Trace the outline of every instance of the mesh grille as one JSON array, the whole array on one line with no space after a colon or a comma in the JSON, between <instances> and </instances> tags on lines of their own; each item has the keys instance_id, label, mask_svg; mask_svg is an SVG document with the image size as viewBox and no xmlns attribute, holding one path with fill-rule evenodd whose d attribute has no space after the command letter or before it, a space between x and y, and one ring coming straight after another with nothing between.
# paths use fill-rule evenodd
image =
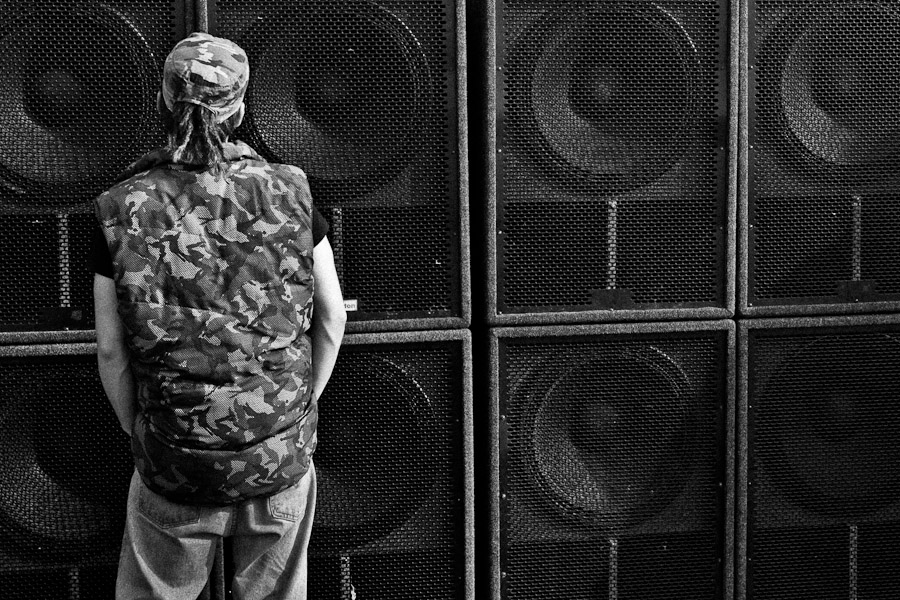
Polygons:
<instances>
[{"instance_id":1,"label":"mesh grille","mask_svg":"<svg viewBox=\"0 0 900 600\"><path fill-rule=\"evenodd\" d=\"M546 338L504 341L501 350L501 540L502 598L509 599L625 597L656 598L713 598L721 592L725 518L721 484L725 479L724 400L724 338L716 333L608 336L574 340Z\"/></svg>"},{"instance_id":2,"label":"mesh grille","mask_svg":"<svg viewBox=\"0 0 900 600\"><path fill-rule=\"evenodd\" d=\"M900 225L900 209L895 205L900 184L900 100L900 14L895 3L886 1L798 3L757 0L750 7L750 165L749 196L751 224L749 278L749 303L762 305L900 300L900 271L894 235Z\"/></svg>"},{"instance_id":3,"label":"mesh grille","mask_svg":"<svg viewBox=\"0 0 900 600\"><path fill-rule=\"evenodd\" d=\"M139 3L78 1L33 3L27 2L4 3L4 24L0 32L0 81L5 92L0 100L0 226L10 234L0 244L0 261L5 265L0 286L0 327L7 329L42 327L91 327L89 290L92 275L86 262L92 223L89 216L92 198L113 183L115 176L140 155L163 141L153 99L159 86L160 66L171 40L173 5L167 0Z\"/></svg>"},{"instance_id":4,"label":"mesh grille","mask_svg":"<svg viewBox=\"0 0 900 600\"><path fill-rule=\"evenodd\" d=\"M299 3L222 0L217 3L216 33L238 40L252 60L246 123L237 134L270 160L300 165L308 174L316 204L331 223L331 241L341 262L338 266L345 298L358 301L358 310L350 319L410 318L459 316L461 312L456 112L456 7L450 1L412 0L386 2L319 0Z\"/></svg>"},{"instance_id":5,"label":"mesh grille","mask_svg":"<svg viewBox=\"0 0 900 600\"><path fill-rule=\"evenodd\" d=\"M465 571L464 486L462 414L461 349L458 343L425 344L343 346L336 370L320 402L319 443L315 456L319 487L313 535L310 592L313 598L341 598L351 584L361 598L464 598Z\"/></svg>"},{"instance_id":6,"label":"mesh grille","mask_svg":"<svg viewBox=\"0 0 900 600\"><path fill-rule=\"evenodd\" d=\"M126 436L121 431L100 384L94 354L76 357L0 358L0 374L4 383L0 411L0 538L0 576L3 580L4 598L112 598L129 481L133 466Z\"/></svg>"},{"instance_id":7,"label":"mesh grille","mask_svg":"<svg viewBox=\"0 0 900 600\"><path fill-rule=\"evenodd\" d=\"M900 556L896 542L900 529L900 406L897 401L900 377L900 333L895 325L886 327L824 330L804 333L790 330L752 331L749 341L750 379L749 383L748 530L747 542L748 598L892 598L900 594L900 573L895 567Z\"/></svg>"},{"instance_id":8,"label":"mesh grille","mask_svg":"<svg viewBox=\"0 0 900 600\"><path fill-rule=\"evenodd\" d=\"M529 8L518 2L499 3L498 21L498 215L499 305L503 312L564 311L610 308L607 290L620 290L638 308L720 306L724 295L724 251L722 232L726 191L721 173L727 122L718 118L727 112L726 45L727 6L723 3L693 2L633 3L595 3L575 0L550 10Z\"/></svg>"}]
</instances>

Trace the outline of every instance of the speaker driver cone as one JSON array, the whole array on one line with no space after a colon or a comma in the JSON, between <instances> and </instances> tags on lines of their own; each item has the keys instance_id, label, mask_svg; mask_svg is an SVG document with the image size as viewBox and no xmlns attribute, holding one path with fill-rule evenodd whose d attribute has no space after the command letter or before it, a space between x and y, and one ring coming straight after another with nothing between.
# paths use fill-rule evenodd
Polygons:
<instances>
[{"instance_id":1,"label":"speaker driver cone","mask_svg":"<svg viewBox=\"0 0 900 600\"><path fill-rule=\"evenodd\" d=\"M439 444L436 419L429 398L412 377L400 367L386 359L371 354L347 353L341 359L342 367L335 372L320 402L319 443L314 458L317 470L318 486L314 544L331 548L353 548L375 540L404 525L416 511L434 495Z\"/></svg>"},{"instance_id":2,"label":"speaker driver cone","mask_svg":"<svg viewBox=\"0 0 900 600\"><path fill-rule=\"evenodd\" d=\"M13 399L0 408L0 476L0 527L6 537L29 551L72 555L117 547L121 540L129 480L134 468L126 436L122 434L100 387L96 374L87 370L67 370L65 374L71 390L97 390L100 395L90 399L95 408L87 408L82 401L73 406L72 398L59 394L58 386L49 386L46 392L39 389L15 394L15 387L8 397ZM20 398L38 398L38 403L21 402ZM31 383L40 388L40 379Z\"/></svg>"},{"instance_id":3,"label":"speaker driver cone","mask_svg":"<svg viewBox=\"0 0 900 600\"><path fill-rule=\"evenodd\" d=\"M896 3L876 2L831 2L812 4L796 12L772 33L760 55L757 90L762 129L774 129L769 132L770 140L786 140L797 155L822 167L852 170L868 167L896 166L900 158L900 12Z\"/></svg>"},{"instance_id":4,"label":"speaker driver cone","mask_svg":"<svg viewBox=\"0 0 900 600\"><path fill-rule=\"evenodd\" d=\"M154 97L159 85L160 70L151 49L141 33L120 14L101 5L43 8L7 23L0 34L0 83L4 92L0 97L0 184L17 193L33 197L41 204L72 198L73 189L89 196L111 184L115 175L152 144L158 129Z\"/></svg>"},{"instance_id":5,"label":"speaker driver cone","mask_svg":"<svg viewBox=\"0 0 900 600\"><path fill-rule=\"evenodd\" d=\"M547 369L555 377L534 388L532 383L533 394L520 405L516 416L511 451L517 465L520 493L536 488L549 506L589 527L615 533L648 519L667 506L681 491L692 473L691 466L696 444L696 399L686 376L673 359L653 348L640 351L628 350L585 357L571 356Z\"/></svg>"},{"instance_id":6,"label":"speaker driver cone","mask_svg":"<svg viewBox=\"0 0 900 600\"><path fill-rule=\"evenodd\" d=\"M696 118L697 52L688 33L672 15L654 4L576 2L552 11L516 39L509 58L504 99L507 120L519 154L525 154L573 185L587 186L600 193L621 193L648 184L674 165L685 153Z\"/></svg>"},{"instance_id":7,"label":"speaker driver cone","mask_svg":"<svg viewBox=\"0 0 900 600\"><path fill-rule=\"evenodd\" d=\"M897 407L900 394L900 341L890 336L862 336L855 341L845 335L822 337L781 362L774 373L761 386L757 402L755 436L759 461L766 474L785 493L800 505L819 513L840 516L870 514L900 501L900 411Z\"/></svg>"},{"instance_id":8,"label":"speaker driver cone","mask_svg":"<svg viewBox=\"0 0 900 600\"><path fill-rule=\"evenodd\" d=\"M254 27L242 43L251 55L251 77L248 92L248 117L241 135L273 160L299 165L320 186L360 192L392 179L409 165L422 143L422 118L427 118L430 77L426 56L416 37L402 21L376 4L361 0L339 3L326 0L302 2L296 11L279 15Z\"/></svg>"}]
</instances>

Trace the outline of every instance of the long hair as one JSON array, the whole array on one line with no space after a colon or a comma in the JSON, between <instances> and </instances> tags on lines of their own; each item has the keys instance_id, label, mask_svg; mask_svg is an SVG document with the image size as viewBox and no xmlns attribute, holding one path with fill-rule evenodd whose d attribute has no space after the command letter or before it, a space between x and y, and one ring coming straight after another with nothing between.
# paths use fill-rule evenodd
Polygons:
<instances>
[{"instance_id":1,"label":"long hair","mask_svg":"<svg viewBox=\"0 0 900 600\"><path fill-rule=\"evenodd\" d=\"M170 111L165 105L161 106L162 119L168 136L168 148L173 162L208 167L218 174L223 171L225 158L223 148L228 138L234 131L236 118L233 116L220 123L216 123L214 113L204 107L192 103L176 102Z\"/></svg>"}]
</instances>

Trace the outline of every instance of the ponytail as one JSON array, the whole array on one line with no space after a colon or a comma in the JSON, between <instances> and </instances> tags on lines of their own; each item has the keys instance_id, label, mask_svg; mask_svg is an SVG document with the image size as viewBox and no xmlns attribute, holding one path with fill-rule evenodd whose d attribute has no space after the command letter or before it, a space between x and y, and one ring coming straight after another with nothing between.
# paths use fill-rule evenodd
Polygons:
<instances>
[{"instance_id":1,"label":"ponytail","mask_svg":"<svg viewBox=\"0 0 900 600\"><path fill-rule=\"evenodd\" d=\"M230 118L221 123L216 123L214 113L199 105L183 102L176 102L171 111L163 106L163 120L168 136L168 148L173 162L204 166L219 174L224 170L224 145L234 129L234 119Z\"/></svg>"}]
</instances>

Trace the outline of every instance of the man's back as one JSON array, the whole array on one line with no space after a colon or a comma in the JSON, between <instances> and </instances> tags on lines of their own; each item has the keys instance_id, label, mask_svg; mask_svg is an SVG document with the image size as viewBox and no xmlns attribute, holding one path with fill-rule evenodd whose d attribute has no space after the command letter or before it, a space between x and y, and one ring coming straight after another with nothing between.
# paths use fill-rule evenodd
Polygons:
<instances>
[{"instance_id":1,"label":"man's back","mask_svg":"<svg viewBox=\"0 0 900 600\"><path fill-rule=\"evenodd\" d=\"M95 206L113 259L121 315L126 328L142 416L135 425L133 443L139 473L150 488L176 501L195 503L227 503L276 492L296 482L305 474L315 443L316 408L309 395L311 351L308 337L314 288L313 269L312 205L307 180L299 168L265 163L248 146L228 144L224 171L194 170L169 164L163 153L135 166L137 172L98 198Z\"/></svg>"}]
</instances>

